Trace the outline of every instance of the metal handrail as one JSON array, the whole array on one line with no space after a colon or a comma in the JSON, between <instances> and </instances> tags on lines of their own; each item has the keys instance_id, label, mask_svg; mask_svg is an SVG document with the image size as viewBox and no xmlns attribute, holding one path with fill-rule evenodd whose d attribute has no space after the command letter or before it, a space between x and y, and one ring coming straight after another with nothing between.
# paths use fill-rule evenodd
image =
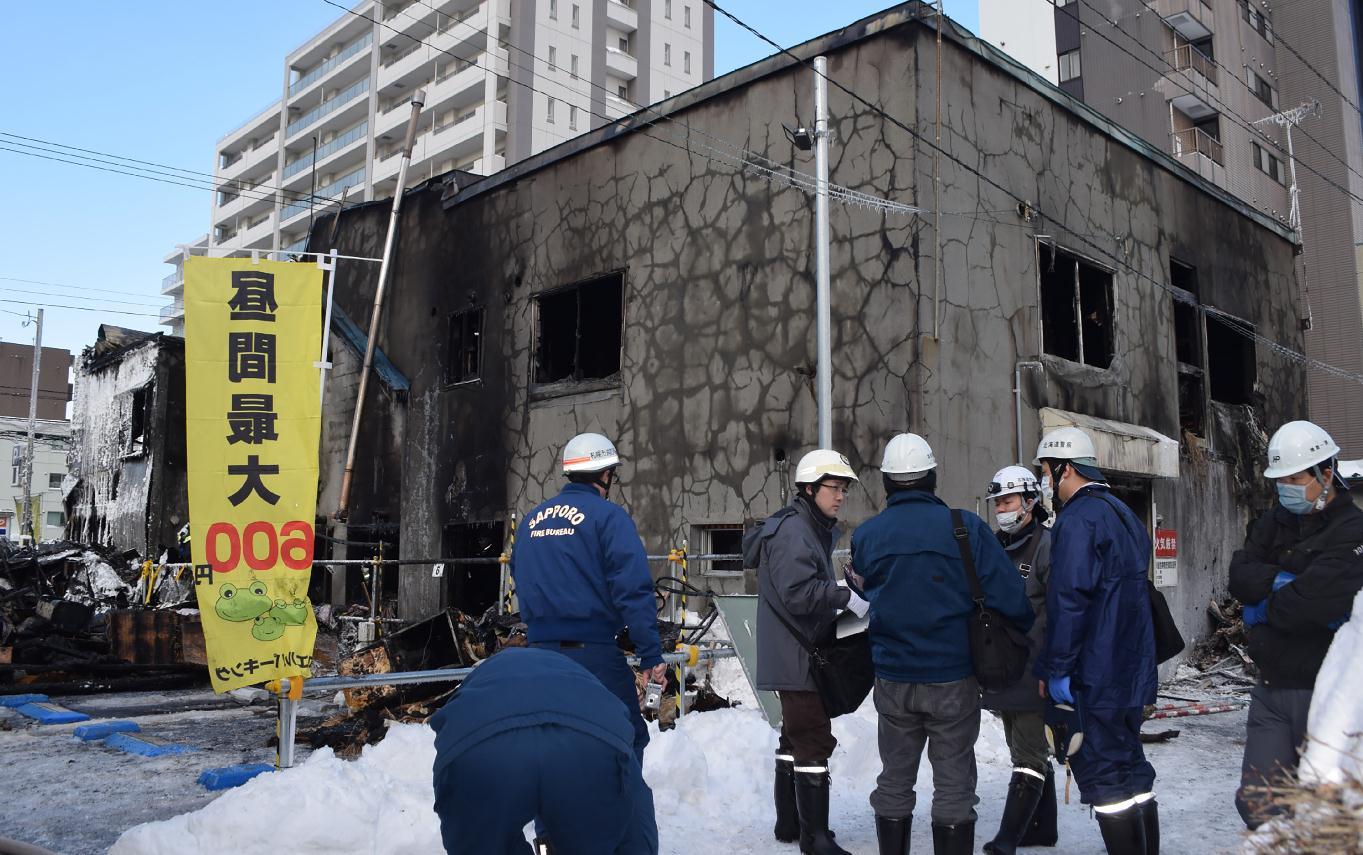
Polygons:
<instances>
[{"instance_id":1,"label":"metal handrail","mask_svg":"<svg viewBox=\"0 0 1363 855\"><path fill-rule=\"evenodd\" d=\"M288 124L285 134L286 139L293 136L299 131L348 103L361 94L368 91L370 81L367 77L361 79L336 95L304 114L294 121Z\"/></svg>"},{"instance_id":2,"label":"metal handrail","mask_svg":"<svg viewBox=\"0 0 1363 855\"><path fill-rule=\"evenodd\" d=\"M1199 49L1190 43L1178 44L1168 55L1172 57L1170 64L1175 70L1182 71L1190 69L1198 72L1213 85L1218 84L1217 70L1215 62Z\"/></svg>"},{"instance_id":3,"label":"metal handrail","mask_svg":"<svg viewBox=\"0 0 1363 855\"><path fill-rule=\"evenodd\" d=\"M291 97L315 82L327 73L340 65L367 47L372 43L372 32L367 31L363 36L343 49L333 57L329 58L302 76L289 87L288 93Z\"/></svg>"},{"instance_id":4,"label":"metal handrail","mask_svg":"<svg viewBox=\"0 0 1363 855\"><path fill-rule=\"evenodd\" d=\"M1209 158L1218 164L1224 164L1224 145L1218 140L1198 127L1172 132L1174 155L1179 156L1195 152Z\"/></svg>"}]
</instances>

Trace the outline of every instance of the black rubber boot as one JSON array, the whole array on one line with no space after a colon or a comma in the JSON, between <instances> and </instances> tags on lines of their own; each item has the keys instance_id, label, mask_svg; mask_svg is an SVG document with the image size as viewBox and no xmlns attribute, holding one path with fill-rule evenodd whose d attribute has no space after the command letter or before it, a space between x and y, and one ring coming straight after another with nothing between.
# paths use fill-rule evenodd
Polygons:
<instances>
[{"instance_id":1,"label":"black rubber boot","mask_svg":"<svg viewBox=\"0 0 1363 855\"><path fill-rule=\"evenodd\" d=\"M554 855L554 850L548 837L536 837L533 841L532 846L534 855Z\"/></svg>"},{"instance_id":2,"label":"black rubber boot","mask_svg":"<svg viewBox=\"0 0 1363 855\"><path fill-rule=\"evenodd\" d=\"M838 846L829 830L829 808L830 786L828 772L795 772L796 796L800 830L800 848L802 855L852 855Z\"/></svg>"},{"instance_id":3,"label":"black rubber boot","mask_svg":"<svg viewBox=\"0 0 1363 855\"><path fill-rule=\"evenodd\" d=\"M1124 810L1113 813L1097 813L1097 818L1108 855L1147 855L1146 838L1143 811L1139 805L1133 805Z\"/></svg>"},{"instance_id":4,"label":"black rubber boot","mask_svg":"<svg viewBox=\"0 0 1363 855\"><path fill-rule=\"evenodd\" d=\"M975 820L971 820L953 825L941 825L934 823L932 827L933 835L934 855L972 855L974 843Z\"/></svg>"},{"instance_id":5,"label":"black rubber boot","mask_svg":"<svg viewBox=\"0 0 1363 855\"><path fill-rule=\"evenodd\" d=\"M1145 834L1146 850L1147 855L1159 855L1160 847L1160 837L1158 811L1158 804L1153 798L1140 805Z\"/></svg>"},{"instance_id":6,"label":"black rubber boot","mask_svg":"<svg viewBox=\"0 0 1363 855\"><path fill-rule=\"evenodd\" d=\"M1026 831L1030 828L1033 816L1042 796L1045 779L1026 772L1015 771L1012 776L999 828L993 840L986 843L983 848L983 852L997 855L1013 855Z\"/></svg>"},{"instance_id":7,"label":"black rubber boot","mask_svg":"<svg viewBox=\"0 0 1363 855\"><path fill-rule=\"evenodd\" d=\"M879 855L909 855L912 820L912 816L903 818L890 818L877 815L875 821Z\"/></svg>"},{"instance_id":8,"label":"black rubber boot","mask_svg":"<svg viewBox=\"0 0 1363 855\"><path fill-rule=\"evenodd\" d=\"M797 809L795 777L793 759L778 757L775 764L774 800L776 819L774 830L774 837L778 842L791 843L798 841L800 834L800 828Z\"/></svg>"},{"instance_id":9,"label":"black rubber boot","mask_svg":"<svg viewBox=\"0 0 1363 855\"><path fill-rule=\"evenodd\" d=\"M1017 843L1019 847L1050 847L1056 845L1058 838L1058 828L1057 803L1054 768L1048 763L1044 783L1038 803L1033 813L1030 825Z\"/></svg>"}]
</instances>

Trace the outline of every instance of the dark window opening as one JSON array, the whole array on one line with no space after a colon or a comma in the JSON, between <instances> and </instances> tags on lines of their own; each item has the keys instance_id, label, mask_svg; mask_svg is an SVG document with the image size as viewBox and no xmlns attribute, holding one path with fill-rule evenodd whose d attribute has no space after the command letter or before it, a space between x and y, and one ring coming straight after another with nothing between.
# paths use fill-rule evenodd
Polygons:
<instances>
[{"instance_id":1,"label":"dark window opening","mask_svg":"<svg viewBox=\"0 0 1363 855\"><path fill-rule=\"evenodd\" d=\"M1178 399L1180 426L1182 431L1198 436L1205 436L1205 404L1203 376L1200 369L1195 369L1190 366L1178 365Z\"/></svg>"},{"instance_id":2,"label":"dark window opening","mask_svg":"<svg viewBox=\"0 0 1363 855\"><path fill-rule=\"evenodd\" d=\"M1170 282L1174 289L1174 327L1178 380L1178 402L1181 431L1204 437L1206 423L1205 380L1203 366L1202 317L1196 268L1170 259Z\"/></svg>"},{"instance_id":3,"label":"dark window opening","mask_svg":"<svg viewBox=\"0 0 1363 855\"><path fill-rule=\"evenodd\" d=\"M741 555L743 530L741 525L716 525L703 528L707 539L701 541L708 554L723 555ZM743 570L743 562L741 558L709 561L705 572L715 574L741 574Z\"/></svg>"},{"instance_id":4,"label":"dark window opening","mask_svg":"<svg viewBox=\"0 0 1363 855\"><path fill-rule=\"evenodd\" d=\"M1043 345L1045 352L1072 361L1079 361L1079 344L1075 302L1075 259L1061 253L1054 253L1050 247L1042 245L1040 252L1041 303L1043 330Z\"/></svg>"},{"instance_id":5,"label":"dark window opening","mask_svg":"<svg viewBox=\"0 0 1363 855\"><path fill-rule=\"evenodd\" d=\"M1220 116L1215 114L1193 122L1194 127L1216 141L1220 142Z\"/></svg>"},{"instance_id":6,"label":"dark window opening","mask_svg":"<svg viewBox=\"0 0 1363 855\"><path fill-rule=\"evenodd\" d=\"M496 603L500 592L501 565L492 561L484 563L448 564L443 571L446 604L469 615L479 616ZM500 556L503 546L503 523L499 521L446 525L443 532L442 557L461 559L471 558L495 559Z\"/></svg>"},{"instance_id":7,"label":"dark window opening","mask_svg":"<svg viewBox=\"0 0 1363 855\"><path fill-rule=\"evenodd\" d=\"M129 420L126 426L127 431L123 445L123 457L138 457L145 453L147 445L147 432L150 420L150 405L152 397L149 386L144 386L132 391L129 412Z\"/></svg>"},{"instance_id":8,"label":"dark window opening","mask_svg":"<svg viewBox=\"0 0 1363 855\"><path fill-rule=\"evenodd\" d=\"M1206 320L1207 348L1207 377L1210 396L1213 400L1228 404L1242 405L1252 403L1256 371L1256 357L1251 326L1241 321L1228 321L1209 316Z\"/></svg>"},{"instance_id":9,"label":"dark window opening","mask_svg":"<svg viewBox=\"0 0 1363 855\"><path fill-rule=\"evenodd\" d=\"M476 308L450 315L448 333L449 349L446 370L446 383L458 383L479 378L480 371L483 315L483 308Z\"/></svg>"},{"instance_id":10,"label":"dark window opening","mask_svg":"<svg viewBox=\"0 0 1363 855\"><path fill-rule=\"evenodd\" d=\"M1152 485L1148 479L1118 476L1109 476L1108 480L1113 495L1129 507L1140 521L1144 529L1149 532L1151 525L1152 497Z\"/></svg>"},{"instance_id":11,"label":"dark window opening","mask_svg":"<svg viewBox=\"0 0 1363 855\"><path fill-rule=\"evenodd\" d=\"M535 382L542 383L609 378L619 372L623 317L623 274L615 273L538 296L538 341Z\"/></svg>"},{"instance_id":12,"label":"dark window opening","mask_svg":"<svg viewBox=\"0 0 1363 855\"><path fill-rule=\"evenodd\" d=\"M1202 39L1190 42L1191 46L1202 54L1208 59L1214 61L1215 57L1213 43L1213 39L1210 35Z\"/></svg>"},{"instance_id":13,"label":"dark window opening","mask_svg":"<svg viewBox=\"0 0 1363 855\"><path fill-rule=\"evenodd\" d=\"M1040 252L1040 276L1044 352L1069 360L1103 368L1110 366L1115 350L1113 279L1110 272L1062 251L1043 245Z\"/></svg>"}]
</instances>

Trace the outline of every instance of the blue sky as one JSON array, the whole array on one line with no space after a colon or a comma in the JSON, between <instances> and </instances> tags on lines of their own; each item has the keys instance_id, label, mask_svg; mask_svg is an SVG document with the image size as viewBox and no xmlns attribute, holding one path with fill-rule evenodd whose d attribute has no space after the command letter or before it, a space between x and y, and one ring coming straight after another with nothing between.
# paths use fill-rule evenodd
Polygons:
<instances>
[{"instance_id":1,"label":"blue sky","mask_svg":"<svg viewBox=\"0 0 1363 855\"><path fill-rule=\"evenodd\" d=\"M148 0L130 5L79 0L71 4L21 3L6 8L7 32L24 36L9 39L0 57L0 78L9 82L0 101L0 131L211 174L214 144L220 136L269 104L281 91L284 55L341 13L321 0L236 0L228 5L191 0ZM92 342L100 322L156 330L162 278L172 269L161 261L175 246L209 230L210 192L99 171L0 150L0 341L32 342L32 327L21 327L25 301L47 305L44 344L76 351ZM839 28L892 4L887 0L733 0L720 4L784 46ZM716 74L721 74L771 54L770 47L716 15ZM946 13L978 32L978 0L946 0ZM0 137L0 149L18 148L12 137Z\"/></svg>"}]
</instances>

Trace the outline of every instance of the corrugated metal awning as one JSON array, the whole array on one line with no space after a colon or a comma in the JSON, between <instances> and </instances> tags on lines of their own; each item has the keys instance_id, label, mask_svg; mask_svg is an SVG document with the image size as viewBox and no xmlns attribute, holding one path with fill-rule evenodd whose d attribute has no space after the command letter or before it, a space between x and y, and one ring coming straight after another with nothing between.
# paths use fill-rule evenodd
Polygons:
<instances>
[{"instance_id":1,"label":"corrugated metal awning","mask_svg":"<svg viewBox=\"0 0 1363 855\"><path fill-rule=\"evenodd\" d=\"M1177 441L1149 428L1056 409L1041 408L1040 414L1043 433L1062 427L1073 426L1083 430L1094 440L1099 466L1102 470L1150 477L1179 478L1179 445Z\"/></svg>"}]
</instances>

